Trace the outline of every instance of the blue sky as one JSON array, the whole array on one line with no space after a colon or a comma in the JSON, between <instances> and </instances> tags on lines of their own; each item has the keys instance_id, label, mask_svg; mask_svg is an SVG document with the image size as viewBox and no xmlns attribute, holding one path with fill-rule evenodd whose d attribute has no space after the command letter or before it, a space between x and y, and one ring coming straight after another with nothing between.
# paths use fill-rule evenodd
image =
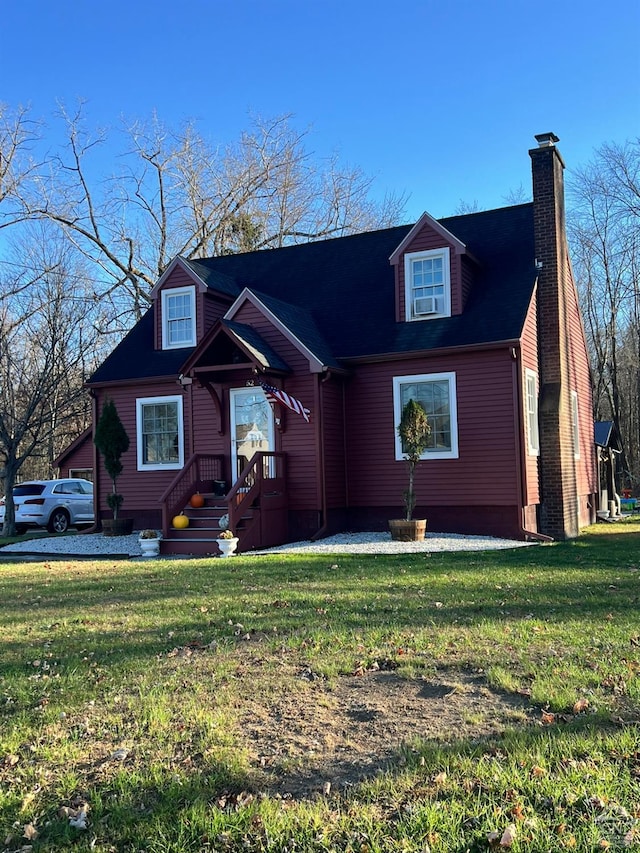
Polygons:
<instances>
[{"instance_id":1,"label":"blue sky","mask_svg":"<svg viewBox=\"0 0 640 853\"><path fill-rule=\"evenodd\" d=\"M530 187L529 148L535 146L535 133L554 131L561 139L559 147L569 168L585 163L599 144L632 138L640 134L640 4L635 0L619 0L607 5L590 0L401 0L395 3L372 0L209 0L136 0L96 3L89 0L14 0L2 9L4 40L0 54L0 100L12 106L30 104L37 115L51 116L59 99L71 107L79 97L87 101L85 112L91 125L116 125L120 118L146 118L155 110L169 124L195 119L202 134L221 144L234 141L253 113L268 117L293 112L298 128L312 128L308 146L320 156L337 152L343 162L359 166L375 177L376 195L391 191L408 194L407 221L416 219L424 209L437 217L452 214L461 201L487 208L502 206L508 192Z\"/></svg>"}]
</instances>

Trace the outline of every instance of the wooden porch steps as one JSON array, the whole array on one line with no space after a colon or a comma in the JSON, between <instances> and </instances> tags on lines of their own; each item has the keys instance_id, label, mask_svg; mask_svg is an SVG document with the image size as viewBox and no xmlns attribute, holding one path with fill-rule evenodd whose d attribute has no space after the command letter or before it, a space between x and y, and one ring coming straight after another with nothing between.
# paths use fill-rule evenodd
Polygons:
<instances>
[{"instance_id":1,"label":"wooden porch steps","mask_svg":"<svg viewBox=\"0 0 640 853\"><path fill-rule=\"evenodd\" d=\"M209 555L218 556L220 552L217 545L217 540L221 531L220 520L227 512L227 505L214 495L202 493L205 503L202 508L194 508L188 505L182 510L189 519L189 526L184 529L170 528L169 535L161 540L160 549L160 554L172 554L204 556ZM243 515L235 532L241 537L243 528L252 518L251 512Z\"/></svg>"}]
</instances>

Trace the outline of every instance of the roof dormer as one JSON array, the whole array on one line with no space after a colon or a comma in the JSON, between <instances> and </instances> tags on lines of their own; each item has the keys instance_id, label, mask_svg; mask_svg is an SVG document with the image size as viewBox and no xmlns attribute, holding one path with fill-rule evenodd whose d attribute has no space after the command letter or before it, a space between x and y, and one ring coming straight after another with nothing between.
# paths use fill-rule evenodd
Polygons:
<instances>
[{"instance_id":1,"label":"roof dormer","mask_svg":"<svg viewBox=\"0 0 640 853\"><path fill-rule=\"evenodd\" d=\"M155 348L165 350L187 349L195 347L204 335L227 310L233 298L228 292L233 283L224 276L215 276L211 285L202 279L200 266L177 256L169 265L154 287L151 292L155 313Z\"/></svg>"},{"instance_id":2,"label":"roof dormer","mask_svg":"<svg viewBox=\"0 0 640 853\"><path fill-rule=\"evenodd\" d=\"M465 244L425 212L390 257L390 262L395 268L397 320L408 322L430 320L451 316L462 312L463 302L463 269L461 257L468 253Z\"/></svg>"}]
</instances>

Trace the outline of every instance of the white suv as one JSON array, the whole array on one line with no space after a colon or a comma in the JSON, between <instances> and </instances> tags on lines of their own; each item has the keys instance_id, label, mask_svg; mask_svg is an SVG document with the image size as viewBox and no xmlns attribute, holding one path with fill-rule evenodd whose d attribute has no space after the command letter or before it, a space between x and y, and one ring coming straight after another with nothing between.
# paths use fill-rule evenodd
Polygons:
<instances>
[{"instance_id":1,"label":"white suv","mask_svg":"<svg viewBox=\"0 0 640 853\"><path fill-rule=\"evenodd\" d=\"M79 478L50 480L36 480L22 483L13 487L16 529L18 533L22 533L29 527L46 527L51 533L63 533L71 526L91 525L94 520L93 483ZM5 513L5 497L0 499L0 526L3 522Z\"/></svg>"}]
</instances>

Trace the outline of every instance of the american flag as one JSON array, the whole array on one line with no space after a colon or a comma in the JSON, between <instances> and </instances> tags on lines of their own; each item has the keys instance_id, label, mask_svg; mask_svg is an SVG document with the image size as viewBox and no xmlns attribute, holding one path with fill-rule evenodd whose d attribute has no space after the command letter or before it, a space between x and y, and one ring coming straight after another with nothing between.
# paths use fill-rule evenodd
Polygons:
<instances>
[{"instance_id":1,"label":"american flag","mask_svg":"<svg viewBox=\"0 0 640 853\"><path fill-rule=\"evenodd\" d=\"M267 401L273 404L280 403L303 417L306 422L310 422L310 410L303 406L300 401L292 397L283 391L269 384L260 381L260 385L264 391Z\"/></svg>"}]
</instances>

